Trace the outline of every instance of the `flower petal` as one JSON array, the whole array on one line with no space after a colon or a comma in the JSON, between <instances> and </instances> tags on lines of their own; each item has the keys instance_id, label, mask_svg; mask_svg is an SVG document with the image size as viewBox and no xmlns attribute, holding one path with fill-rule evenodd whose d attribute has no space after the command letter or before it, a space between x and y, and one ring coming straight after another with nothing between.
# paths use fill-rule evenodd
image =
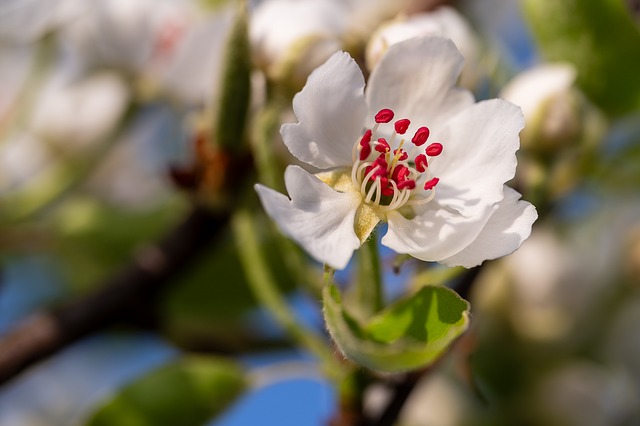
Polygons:
<instances>
[{"instance_id":1,"label":"flower petal","mask_svg":"<svg viewBox=\"0 0 640 426\"><path fill-rule=\"evenodd\" d=\"M353 146L361 135L366 109L364 97L364 78L356 62L346 52L337 52L326 62L311 74L304 88L294 97L293 104L294 113L299 121L297 124L284 124L281 129L283 139L290 152L300 160L322 169L352 165L351 152Z\"/></svg>"},{"instance_id":2,"label":"flower petal","mask_svg":"<svg viewBox=\"0 0 640 426\"><path fill-rule=\"evenodd\" d=\"M504 191L505 198L497 204L497 208L475 240L460 252L442 261L447 266L463 266L467 268L479 265L485 260L498 258L509 254L519 248L523 241L529 237L533 223L538 217L535 207L526 201L519 201L521 195L511 188L505 186Z\"/></svg>"},{"instance_id":3,"label":"flower petal","mask_svg":"<svg viewBox=\"0 0 640 426\"><path fill-rule=\"evenodd\" d=\"M442 142L444 149L440 156L430 161L431 174L440 178L437 197L441 204L455 209L465 216L474 216L480 213L486 205L492 205L503 199L503 184L514 176L517 163L515 153L519 147L519 133L525 124L519 107L499 98L478 103L466 109L447 121L445 128L435 133L435 138Z\"/></svg>"},{"instance_id":4,"label":"flower petal","mask_svg":"<svg viewBox=\"0 0 640 426\"><path fill-rule=\"evenodd\" d=\"M421 126L437 128L447 119L474 102L473 96L469 91L454 87L463 65L463 59L452 41L439 37L419 37L400 42L391 46L374 69L368 82L366 94L370 117L382 108L390 108L395 112L397 118L408 118L413 122L407 133L411 135Z\"/></svg>"},{"instance_id":5,"label":"flower petal","mask_svg":"<svg viewBox=\"0 0 640 426\"><path fill-rule=\"evenodd\" d=\"M382 244L399 253L406 253L421 260L430 261L440 261L458 253L476 239L489 219L493 210L493 206L485 206L482 214L472 217L465 217L457 212L446 209L439 205L436 201L432 201L427 209L412 219L407 219L398 212L394 211L387 214L388 226L388 231L382 239Z\"/></svg>"},{"instance_id":6,"label":"flower petal","mask_svg":"<svg viewBox=\"0 0 640 426\"><path fill-rule=\"evenodd\" d=\"M254 185L266 211L278 225L282 232L296 241L315 259L337 269L344 269L349 261L353 252L360 246L360 241L354 230L354 220L357 209L361 202L359 193L341 193L334 190L314 176L297 166L289 166L285 173L285 182L290 198L262 185Z\"/></svg>"}]
</instances>

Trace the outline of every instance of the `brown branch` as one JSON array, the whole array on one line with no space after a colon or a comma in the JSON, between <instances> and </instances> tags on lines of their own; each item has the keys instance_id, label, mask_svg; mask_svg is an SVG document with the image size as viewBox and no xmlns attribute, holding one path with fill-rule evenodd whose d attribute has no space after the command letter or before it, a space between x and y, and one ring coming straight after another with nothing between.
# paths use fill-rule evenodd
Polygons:
<instances>
[{"instance_id":1,"label":"brown branch","mask_svg":"<svg viewBox=\"0 0 640 426\"><path fill-rule=\"evenodd\" d=\"M113 277L107 280L93 293L59 308L35 314L0 339L0 384L4 383L28 367L83 337L117 323L127 322L140 317L139 312L152 305L154 297L174 278L191 265L204 250L225 227L231 214L227 211L214 212L202 207L195 207L183 222L158 243L147 247L140 251L130 264Z\"/></svg>"}]
</instances>

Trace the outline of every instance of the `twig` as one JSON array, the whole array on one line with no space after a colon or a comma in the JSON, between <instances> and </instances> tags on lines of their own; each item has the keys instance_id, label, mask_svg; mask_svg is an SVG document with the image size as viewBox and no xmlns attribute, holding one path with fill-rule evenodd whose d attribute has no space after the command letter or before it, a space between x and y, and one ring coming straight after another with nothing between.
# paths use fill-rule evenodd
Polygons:
<instances>
[{"instance_id":1,"label":"twig","mask_svg":"<svg viewBox=\"0 0 640 426\"><path fill-rule=\"evenodd\" d=\"M146 247L119 273L105 282L93 293L59 308L35 314L0 339L0 385L14 377L26 368L85 336L117 323L135 320L146 307L153 306L153 299L174 278L191 265L204 250L227 225L230 215L228 211L214 212L202 207L195 207L185 220L157 244Z\"/></svg>"}]
</instances>

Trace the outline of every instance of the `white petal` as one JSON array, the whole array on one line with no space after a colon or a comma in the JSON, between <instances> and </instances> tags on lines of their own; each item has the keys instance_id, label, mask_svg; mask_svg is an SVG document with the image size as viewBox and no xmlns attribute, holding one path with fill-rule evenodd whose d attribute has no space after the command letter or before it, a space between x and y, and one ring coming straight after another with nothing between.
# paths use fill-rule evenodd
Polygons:
<instances>
[{"instance_id":1,"label":"white petal","mask_svg":"<svg viewBox=\"0 0 640 426\"><path fill-rule=\"evenodd\" d=\"M503 184L514 176L517 163L515 153L519 147L519 133L525 124L519 107L498 98L478 103L458 114L446 123L445 128L433 134L444 146L442 154L431 161L430 168L432 174L440 179L437 198L441 204L454 208L467 217L479 214L486 205L491 205L501 200L503 196Z\"/></svg>"},{"instance_id":2,"label":"white petal","mask_svg":"<svg viewBox=\"0 0 640 426\"><path fill-rule=\"evenodd\" d=\"M324 64L311 74L304 88L293 99L293 109L299 123L282 125L281 132L283 139L290 152L300 160L322 169L340 166L352 166L351 149L362 133L366 107L364 97L364 78L356 62L346 52L337 52Z\"/></svg>"},{"instance_id":3,"label":"white petal","mask_svg":"<svg viewBox=\"0 0 640 426\"><path fill-rule=\"evenodd\" d=\"M387 218L389 226L388 231L382 239L382 244L399 253L406 253L421 260L430 261L440 261L458 253L476 239L493 211L493 206L485 206L483 213L473 217L465 217L457 212L448 210L434 202L429 203L429 208L412 219L407 219L395 210L387 214Z\"/></svg>"},{"instance_id":4,"label":"white petal","mask_svg":"<svg viewBox=\"0 0 640 426\"><path fill-rule=\"evenodd\" d=\"M179 25L185 25L184 33L168 51L162 53L152 61L148 70L152 78L156 78L161 86L180 101L192 105L200 105L218 98L225 50L235 17L234 8L225 6L213 14L201 17L189 15L190 10L176 11L166 19L164 24L167 29ZM218 111L211 111L213 116ZM178 12L182 12L184 16L180 16Z\"/></svg>"},{"instance_id":5,"label":"white petal","mask_svg":"<svg viewBox=\"0 0 640 426\"><path fill-rule=\"evenodd\" d=\"M497 208L476 239L459 253L443 260L442 263L451 266L463 266L468 268L479 265L485 260L498 258L509 254L519 248L523 241L529 237L533 222L538 218L535 206L525 201L519 201L520 193L508 187L504 187L505 198L497 204Z\"/></svg>"},{"instance_id":6,"label":"white petal","mask_svg":"<svg viewBox=\"0 0 640 426\"><path fill-rule=\"evenodd\" d=\"M463 65L463 59L452 41L438 37L419 37L400 42L390 47L373 71L369 80L366 94L371 118L382 108L391 108L396 114L396 118L408 118L413 122L407 133L410 137L420 126L426 126L431 129L439 127L445 120L473 103L474 99L470 92L454 87Z\"/></svg>"},{"instance_id":7,"label":"white petal","mask_svg":"<svg viewBox=\"0 0 640 426\"><path fill-rule=\"evenodd\" d=\"M357 208L361 202L359 193L341 193L334 190L314 176L297 166L289 166L285 173L285 183L291 200L284 195L261 185L254 186L266 211L278 225L282 232L296 241L315 259L337 269L346 268L354 250L360 247L360 242L354 231L354 220Z\"/></svg>"}]
</instances>

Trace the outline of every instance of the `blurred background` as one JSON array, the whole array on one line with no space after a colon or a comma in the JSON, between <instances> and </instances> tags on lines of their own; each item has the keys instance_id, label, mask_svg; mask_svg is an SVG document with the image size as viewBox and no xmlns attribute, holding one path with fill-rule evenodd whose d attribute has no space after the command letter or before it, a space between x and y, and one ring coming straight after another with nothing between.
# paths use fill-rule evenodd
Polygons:
<instances>
[{"instance_id":1,"label":"blurred background","mask_svg":"<svg viewBox=\"0 0 640 426\"><path fill-rule=\"evenodd\" d=\"M370 0L0 0L0 425L362 425L385 424L439 426L470 425L531 425L628 426L640 424L640 13L637 0L405 0L394 2ZM466 58L460 84L481 99L501 97L522 107L525 118L517 175L512 183L540 213L530 238L513 254L467 272L412 260L400 264L394 253L381 247L387 300L392 300L424 283L452 286L471 303L471 328L444 358L426 371L394 376L373 375L344 361L361 385L357 407L346 407L343 386L329 375L319 353L336 354L326 334L320 304L322 268L280 235L260 206L251 186L258 181L281 190L283 168L292 161L278 135L279 124L293 121L290 102L311 71L339 49L349 51L367 73L389 45L407 38L434 34L451 38ZM335 276L338 283L348 283L357 272L353 265ZM259 281L267 275L274 285L267 291Z\"/></svg>"}]
</instances>

